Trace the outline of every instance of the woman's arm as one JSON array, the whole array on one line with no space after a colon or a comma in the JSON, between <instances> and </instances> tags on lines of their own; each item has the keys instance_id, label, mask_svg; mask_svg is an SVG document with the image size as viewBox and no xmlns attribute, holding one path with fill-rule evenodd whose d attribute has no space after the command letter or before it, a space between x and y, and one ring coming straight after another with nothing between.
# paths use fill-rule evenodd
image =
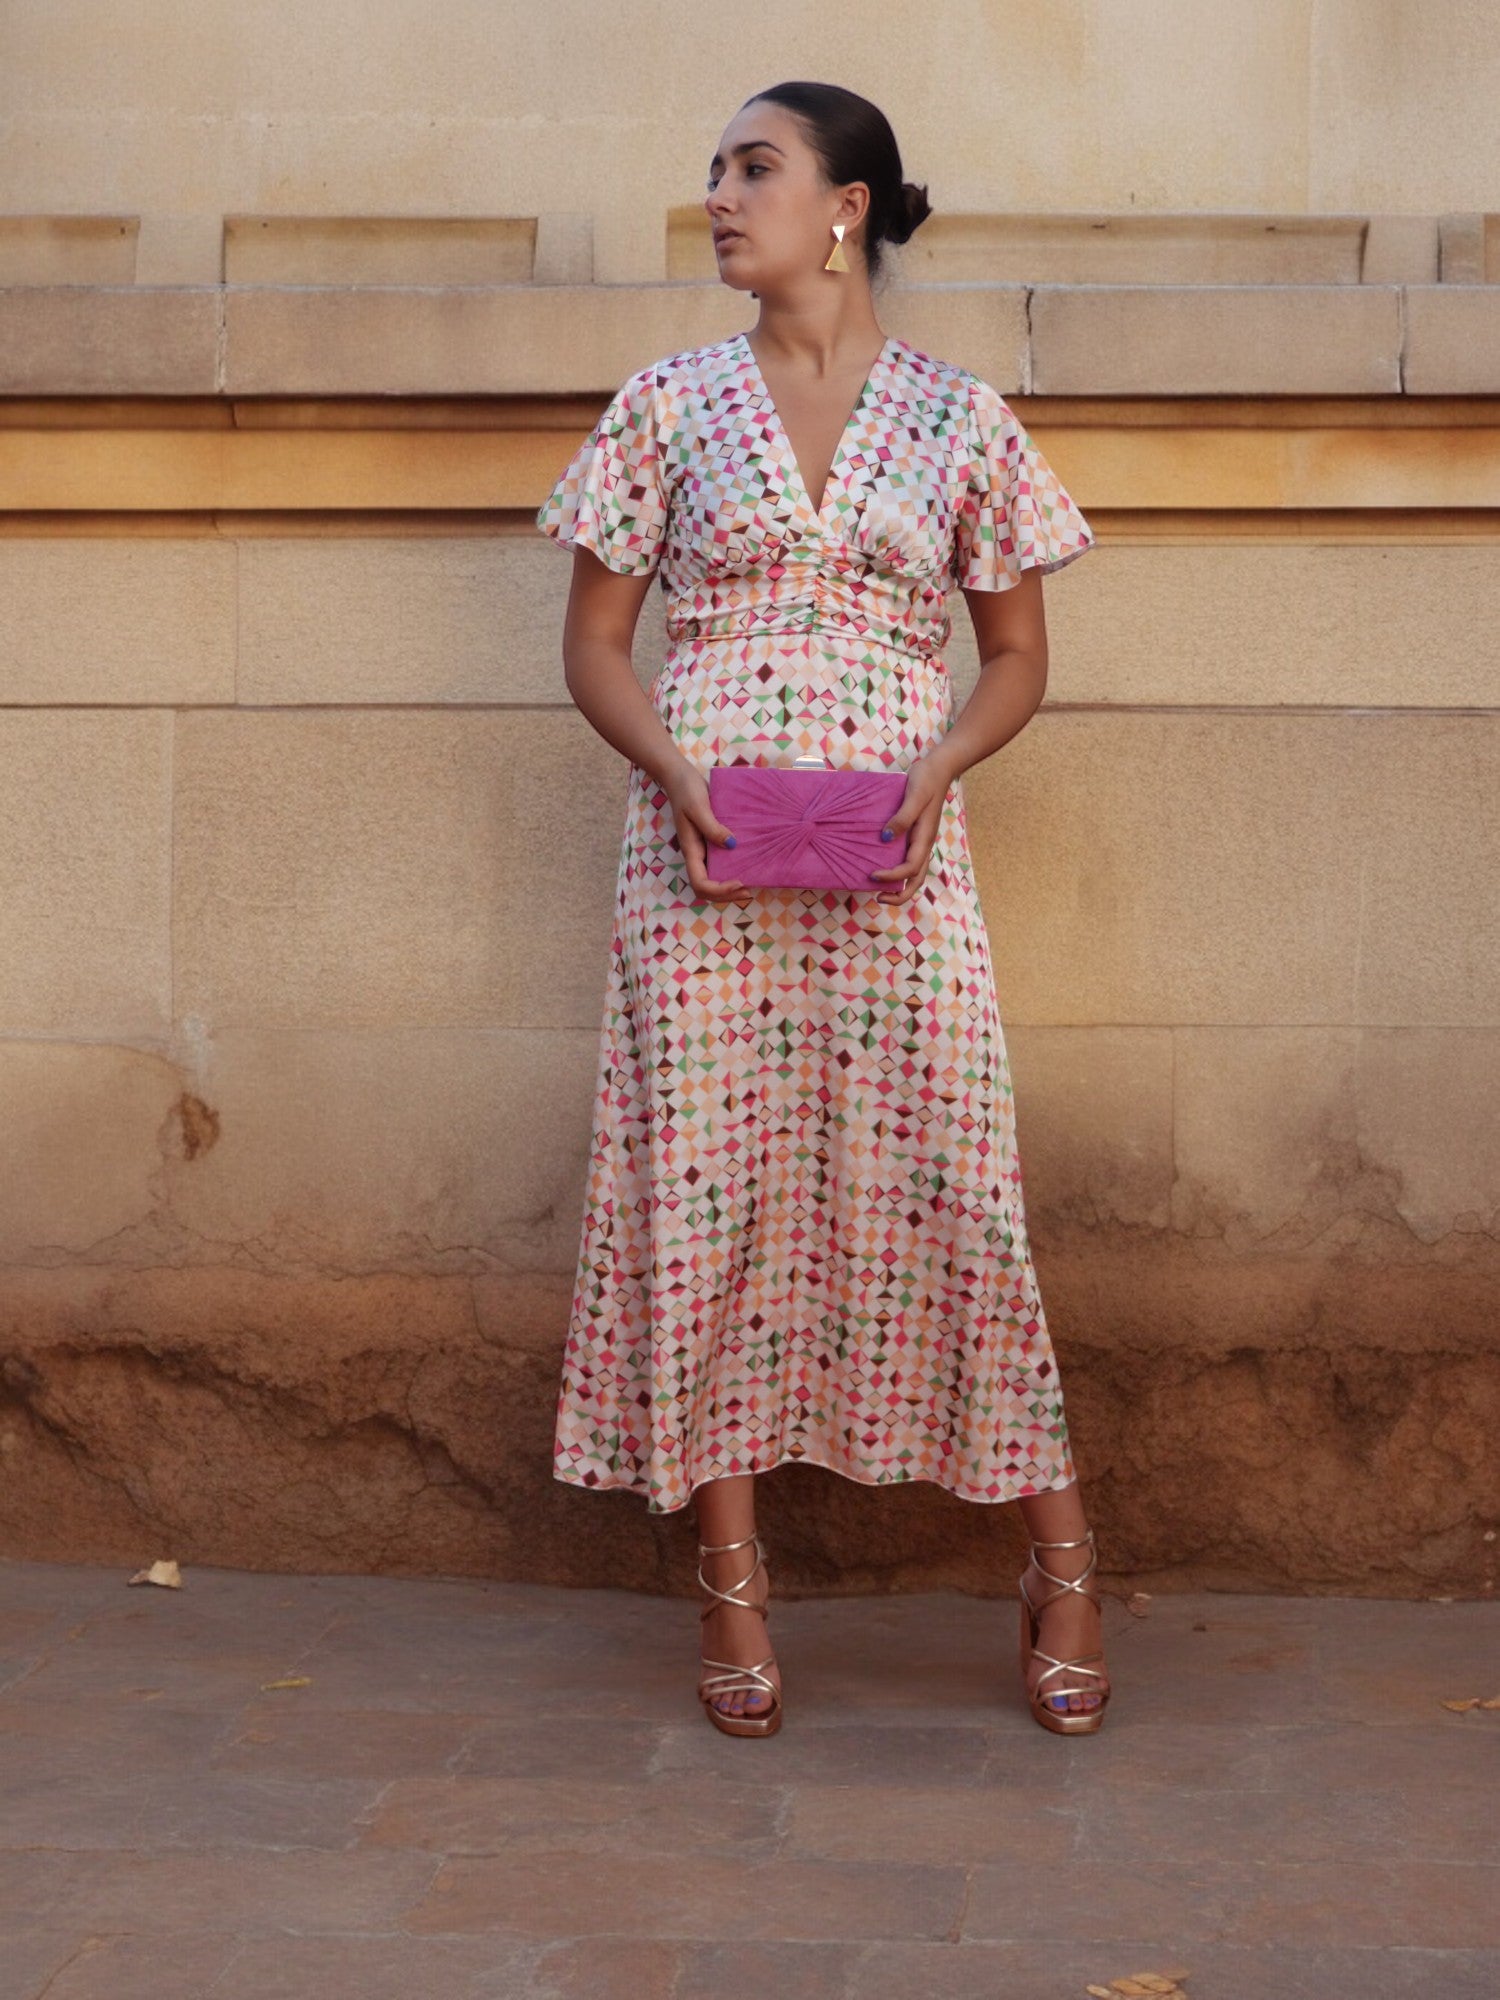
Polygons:
<instances>
[{"instance_id":1,"label":"woman's arm","mask_svg":"<svg viewBox=\"0 0 1500 2000\"><path fill-rule=\"evenodd\" d=\"M730 832L711 810L707 777L682 751L639 684L632 662L633 635L652 577L613 572L587 548L576 549L563 635L565 680L576 705L599 734L656 782L671 804L679 844L694 894L707 901L748 903L752 894L736 879L711 881L706 872L706 843L724 844Z\"/></svg>"},{"instance_id":2,"label":"woman's arm","mask_svg":"<svg viewBox=\"0 0 1500 2000\"><path fill-rule=\"evenodd\" d=\"M1045 693L1048 659L1040 568L1030 567L1005 591L967 589L963 592L972 616L982 665L977 684L951 728L912 762L901 806L886 824L909 836L906 860L873 873L888 886L878 900L893 903L908 902L924 881L937 837L948 790L967 768L983 760L1018 733L1038 707Z\"/></svg>"},{"instance_id":3,"label":"woman's arm","mask_svg":"<svg viewBox=\"0 0 1500 2000\"><path fill-rule=\"evenodd\" d=\"M664 787L680 774L686 760L640 685L632 663L633 640L639 615L653 579L651 575L624 575L610 569L587 548L574 549L572 577L562 639L566 686L577 707L602 737Z\"/></svg>"},{"instance_id":4,"label":"woman's arm","mask_svg":"<svg viewBox=\"0 0 1500 2000\"><path fill-rule=\"evenodd\" d=\"M972 617L981 664L978 682L951 728L926 753L947 784L1003 746L1023 728L1044 698L1049 668L1041 569L1025 569L1018 583L1003 591L967 590L963 592Z\"/></svg>"}]
</instances>

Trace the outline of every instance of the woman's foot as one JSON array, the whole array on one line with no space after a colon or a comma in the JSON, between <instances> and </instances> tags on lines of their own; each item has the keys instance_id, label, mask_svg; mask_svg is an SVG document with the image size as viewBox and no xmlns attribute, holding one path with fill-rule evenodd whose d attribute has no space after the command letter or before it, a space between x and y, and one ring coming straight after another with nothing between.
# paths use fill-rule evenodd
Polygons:
<instances>
[{"instance_id":1,"label":"woman's foot","mask_svg":"<svg viewBox=\"0 0 1500 2000\"><path fill-rule=\"evenodd\" d=\"M728 1604L715 1600L701 1620L701 1653L703 1658L734 1666L759 1667L771 1653L764 1613L742 1604ZM760 1602L767 1597L768 1581L753 1541L742 1547L700 1556L703 1577L717 1590L734 1591L738 1597ZM711 1705L723 1715L764 1716L775 1704L771 1695L752 1684L739 1688L727 1689L707 1697ZM779 1668L773 1663L761 1669L780 1693L781 1685Z\"/></svg>"},{"instance_id":2,"label":"woman's foot","mask_svg":"<svg viewBox=\"0 0 1500 2000\"><path fill-rule=\"evenodd\" d=\"M1091 1712L1098 1709L1111 1684L1102 1654L1102 1619L1099 1605L1089 1593L1095 1588L1092 1577L1082 1591L1064 1589L1044 1574L1033 1550L1023 1577L1025 1592L1037 1610L1037 1649L1027 1667L1027 1693L1032 1696L1042 1681L1042 1703L1055 1712ZM1041 1553L1054 1577L1077 1580L1089 1565L1091 1550L1086 1546L1045 1548ZM1088 1667L1059 1672L1037 1654L1048 1654L1055 1660L1085 1659ZM1058 1684L1089 1691L1052 1695L1047 1691Z\"/></svg>"}]
</instances>

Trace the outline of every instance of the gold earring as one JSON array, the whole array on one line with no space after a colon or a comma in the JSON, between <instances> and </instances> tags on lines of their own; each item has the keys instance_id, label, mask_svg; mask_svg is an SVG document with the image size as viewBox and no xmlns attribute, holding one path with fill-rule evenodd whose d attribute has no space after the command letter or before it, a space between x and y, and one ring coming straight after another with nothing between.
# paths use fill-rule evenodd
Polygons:
<instances>
[{"instance_id":1,"label":"gold earring","mask_svg":"<svg viewBox=\"0 0 1500 2000\"><path fill-rule=\"evenodd\" d=\"M840 223L832 224L833 232L837 240L823 268L827 270L849 272L850 268L846 258L843 243L846 225Z\"/></svg>"}]
</instances>

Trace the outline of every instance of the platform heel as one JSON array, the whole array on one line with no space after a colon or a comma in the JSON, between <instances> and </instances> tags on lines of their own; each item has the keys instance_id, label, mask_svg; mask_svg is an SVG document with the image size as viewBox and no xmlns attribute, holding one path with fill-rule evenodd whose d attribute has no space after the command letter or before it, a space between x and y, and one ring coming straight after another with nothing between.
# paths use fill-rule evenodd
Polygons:
<instances>
[{"instance_id":1,"label":"platform heel","mask_svg":"<svg viewBox=\"0 0 1500 2000\"><path fill-rule=\"evenodd\" d=\"M710 1720L722 1732L736 1736L771 1736L780 1729L783 1714L781 1692L763 1670L775 1663L774 1652L756 1666L746 1667L701 1657L701 1666L720 1670L700 1680L698 1692ZM734 1593L745 1589L766 1562L758 1533L724 1545L699 1544L698 1582L715 1600L758 1611L768 1620L768 1597L757 1603ZM757 1560L748 1575L723 1592L707 1581L701 1559L706 1555L727 1552L754 1544ZM728 1714L713 1706L716 1699L737 1690L767 1694L774 1705L759 1714ZM711 1614L716 1604L711 1603L702 1610L700 1622Z\"/></svg>"},{"instance_id":2,"label":"platform heel","mask_svg":"<svg viewBox=\"0 0 1500 2000\"><path fill-rule=\"evenodd\" d=\"M1058 1733L1091 1733L1101 1728L1110 1690L1103 1686L1049 1683L1053 1675L1073 1673L1089 1676L1102 1685L1106 1676L1084 1662L1105 1659L1102 1650L1062 1661L1039 1650L1039 1615L1046 1605L1034 1606L1026 1587L1025 1571L1018 1582L1021 1597L1020 1664L1024 1687L1033 1656L1049 1662L1033 1688L1026 1688L1029 1705L1038 1723ZM1099 1606L1101 1602L1096 1585L1092 1590L1084 1588L1098 1567L1094 1532L1090 1527L1083 1537L1068 1541L1031 1541L1031 1549L1038 1571L1057 1587L1046 1603L1067 1590L1077 1591ZM1034 1556L1037 1549L1072 1548L1089 1545L1091 1556L1080 1577L1073 1579L1057 1577ZM1098 1706L1091 1710L1055 1710L1046 1705L1053 1698L1074 1693L1099 1695Z\"/></svg>"}]
</instances>

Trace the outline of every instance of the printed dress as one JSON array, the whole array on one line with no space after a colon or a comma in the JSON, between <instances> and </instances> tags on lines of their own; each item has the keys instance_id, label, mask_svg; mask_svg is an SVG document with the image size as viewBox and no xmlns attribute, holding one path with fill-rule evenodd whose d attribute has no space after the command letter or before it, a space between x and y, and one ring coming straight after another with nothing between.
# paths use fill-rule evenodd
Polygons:
<instances>
[{"instance_id":1,"label":"printed dress","mask_svg":"<svg viewBox=\"0 0 1500 2000\"><path fill-rule=\"evenodd\" d=\"M1069 1485L1075 1477L1060 1385L1029 1249L1010 1078L988 941L971 862L961 781L950 786L926 882L901 906L848 890L756 889L745 904L711 905L692 891L666 794L632 763L617 885L580 1250L556 1413L554 1476L577 1487L639 1491L653 1514L680 1510L703 1481L802 1460L874 1486L926 1479L970 1501L997 1502ZM751 347L743 332L654 362L625 381L535 516L542 532L624 574L660 577L670 647L649 699L685 755L701 767L821 754L832 764L903 770L954 722L958 706L944 658L953 589L1000 590L1087 553L1094 533L1000 394L979 377L889 337L850 416L816 511Z\"/></svg>"}]
</instances>

